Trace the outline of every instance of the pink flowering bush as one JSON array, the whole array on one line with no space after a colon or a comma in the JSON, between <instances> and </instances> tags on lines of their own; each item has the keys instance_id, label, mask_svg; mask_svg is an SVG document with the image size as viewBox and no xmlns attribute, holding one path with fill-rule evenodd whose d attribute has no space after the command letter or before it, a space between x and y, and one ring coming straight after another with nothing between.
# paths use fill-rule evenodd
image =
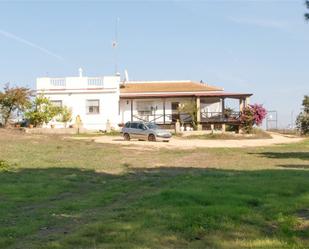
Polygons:
<instances>
[{"instance_id":1,"label":"pink flowering bush","mask_svg":"<svg viewBox=\"0 0 309 249\"><path fill-rule=\"evenodd\" d=\"M254 119L254 124L258 126L261 125L267 114L267 112L265 108L261 105L257 104L253 104L255 105L250 105L252 112L253 110L254 116L253 115Z\"/></svg>"},{"instance_id":2,"label":"pink flowering bush","mask_svg":"<svg viewBox=\"0 0 309 249\"><path fill-rule=\"evenodd\" d=\"M257 126L261 125L267 114L267 112L265 108L262 105L256 104L252 105L249 105L244 108L240 117L241 124L241 128L247 133L251 133L254 125L258 125Z\"/></svg>"}]
</instances>

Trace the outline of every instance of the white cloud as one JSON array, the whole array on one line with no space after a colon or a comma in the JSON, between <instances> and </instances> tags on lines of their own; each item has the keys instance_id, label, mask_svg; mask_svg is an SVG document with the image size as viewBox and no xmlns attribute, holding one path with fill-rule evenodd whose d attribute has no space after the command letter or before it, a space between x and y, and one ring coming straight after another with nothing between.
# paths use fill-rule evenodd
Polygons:
<instances>
[{"instance_id":1,"label":"white cloud","mask_svg":"<svg viewBox=\"0 0 309 249\"><path fill-rule=\"evenodd\" d=\"M65 59L61 56L49 50L34 43L22 38L15 35L6 31L2 30L0 30L0 35L16 41L20 43L24 44L28 46L36 49L50 56L58 59L59 60L64 61Z\"/></svg>"},{"instance_id":2,"label":"white cloud","mask_svg":"<svg viewBox=\"0 0 309 249\"><path fill-rule=\"evenodd\" d=\"M239 18L232 17L228 19L231 20L233 22L241 24L250 25L256 26L264 28L270 28L274 29L285 30L289 29L289 25L290 26L288 22L279 20L260 19L248 18Z\"/></svg>"}]
</instances>

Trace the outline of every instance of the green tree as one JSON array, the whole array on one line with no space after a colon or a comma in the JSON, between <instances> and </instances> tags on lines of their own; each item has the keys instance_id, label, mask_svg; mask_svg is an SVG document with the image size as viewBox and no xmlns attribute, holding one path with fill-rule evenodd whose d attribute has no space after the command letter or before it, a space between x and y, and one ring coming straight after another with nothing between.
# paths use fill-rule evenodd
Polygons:
<instances>
[{"instance_id":1,"label":"green tree","mask_svg":"<svg viewBox=\"0 0 309 249\"><path fill-rule=\"evenodd\" d=\"M53 118L61 113L61 107L57 107L52 104L48 98L47 98L42 94L36 97L30 104L27 111L26 110L25 116L29 119L30 123L34 125L36 127L40 126L44 123L49 123L52 119Z\"/></svg>"},{"instance_id":2,"label":"green tree","mask_svg":"<svg viewBox=\"0 0 309 249\"><path fill-rule=\"evenodd\" d=\"M305 14L305 18L308 22L309 20L309 13L305 13L304 16ZM307 9L309 10L309 0L306 0L305 4L306 4Z\"/></svg>"},{"instance_id":3,"label":"green tree","mask_svg":"<svg viewBox=\"0 0 309 249\"><path fill-rule=\"evenodd\" d=\"M72 119L72 109L67 107L68 106L63 106L62 108L61 106L60 112L60 116L57 120L57 121L65 123L64 124L65 129L67 127L67 123L71 121Z\"/></svg>"},{"instance_id":4,"label":"green tree","mask_svg":"<svg viewBox=\"0 0 309 249\"><path fill-rule=\"evenodd\" d=\"M302 103L303 109L303 110L298 116L296 120L296 126L298 130L299 130L301 134L305 135L309 134L309 96L307 95L305 95Z\"/></svg>"},{"instance_id":5,"label":"green tree","mask_svg":"<svg viewBox=\"0 0 309 249\"><path fill-rule=\"evenodd\" d=\"M4 124L4 126L7 126L14 112L19 111L24 111L28 104L29 104L31 92L30 89L22 87L10 87L8 83L4 88L4 92L0 92L0 114L2 117Z\"/></svg>"}]
</instances>

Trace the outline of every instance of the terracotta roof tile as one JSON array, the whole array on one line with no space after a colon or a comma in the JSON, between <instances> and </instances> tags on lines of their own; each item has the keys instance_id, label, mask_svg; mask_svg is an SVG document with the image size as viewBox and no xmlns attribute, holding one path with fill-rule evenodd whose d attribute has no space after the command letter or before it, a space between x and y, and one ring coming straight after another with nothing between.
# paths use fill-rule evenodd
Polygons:
<instances>
[{"instance_id":1,"label":"terracotta roof tile","mask_svg":"<svg viewBox=\"0 0 309 249\"><path fill-rule=\"evenodd\" d=\"M175 92L168 93L147 93L149 94L141 93L123 93L119 96L122 98L128 99L129 98L159 98L166 97L164 98L175 97L216 97L233 98L237 99L242 98L249 97L253 95L252 93L236 93L218 92L214 92L208 91L210 92L203 92L189 93L185 92L181 93L173 93Z\"/></svg>"},{"instance_id":2,"label":"terracotta roof tile","mask_svg":"<svg viewBox=\"0 0 309 249\"><path fill-rule=\"evenodd\" d=\"M162 81L158 82L142 82L136 83L130 82L125 84L121 86L120 91L120 92L125 94L128 93L148 93L169 92L201 92L218 91L222 91L223 89L221 88L208 85L208 84L190 81L179 81L167 82Z\"/></svg>"}]
</instances>

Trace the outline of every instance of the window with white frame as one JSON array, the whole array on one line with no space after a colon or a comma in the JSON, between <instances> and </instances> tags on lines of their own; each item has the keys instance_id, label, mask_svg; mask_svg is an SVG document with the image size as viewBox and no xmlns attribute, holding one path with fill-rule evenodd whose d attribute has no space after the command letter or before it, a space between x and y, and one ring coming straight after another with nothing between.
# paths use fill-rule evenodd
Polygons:
<instances>
[{"instance_id":1,"label":"window with white frame","mask_svg":"<svg viewBox=\"0 0 309 249\"><path fill-rule=\"evenodd\" d=\"M53 106L58 107L62 107L62 100L52 100L50 101Z\"/></svg>"},{"instance_id":2,"label":"window with white frame","mask_svg":"<svg viewBox=\"0 0 309 249\"><path fill-rule=\"evenodd\" d=\"M86 100L86 113L89 114L99 114L100 112L100 101L97 99L93 99L95 100Z\"/></svg>"},{"instance_id":3,"label":"window with white frame","mask_svg":"<svg viewBox=\"0 0 309 249\"><path fill-rule=\"evenodd\" d=\"M137 109L138 115L142 115L140 116L147 115L153 115L156 110L157 107L156 107L152 101L138 101L137 104Z\"/></svg>"}]
</instances>

